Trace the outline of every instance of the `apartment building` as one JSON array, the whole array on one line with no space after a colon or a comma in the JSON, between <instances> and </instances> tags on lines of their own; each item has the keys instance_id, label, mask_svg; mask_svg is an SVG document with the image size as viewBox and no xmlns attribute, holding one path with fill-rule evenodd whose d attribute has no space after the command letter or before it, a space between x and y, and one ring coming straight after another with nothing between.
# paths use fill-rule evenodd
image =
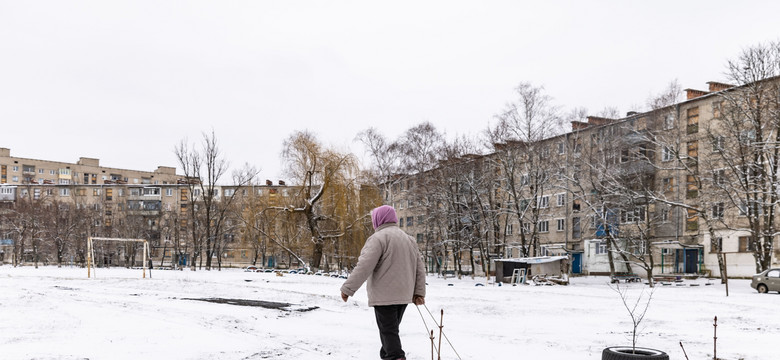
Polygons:
<instances>
[{"instance_id":1,"label":"apartment building","mask_svg":"<svg viewBox=\"0 0 780 360\"><path fill-rule=\"evenodd\" d=\"M85 241L87 236L144 238L150 241L154 266L189 266L192 249L191 233L192 209L201 206L204 189L211 188L213 199L219 203L227 203L227 199L234 200L235 206L249 209L254 201L261 201L266 206L282 205L291 190L282 180L277 185L267 181L265 185L239 186L203 186L196 180L177 174L174 167L160 166L151 172L101 166L99 159L81 157L76 163L60 162L11 156L11 149L0 147L0 264L13 262L14 243L19 244L19 227L11 221L13 213L30 212L22 216L36 217L42 223L51 223L55 217L77 216L88 219L76 235L70 234L76 243L69 244L63 261L67 263L83 263L83 250L79 244ZM255 263L277 265L283 252L266 243L261 249L257 236L251 237L238 226L239 220L234 217L225 220L222 236L226 245L220 248L219 261L224 266L242 266ZM123 262L128 250L115 245L102 245L98 259L104 265L116 265ZM41 233L39 263L55 263L54 250L48 235ZM23 262L34 262L29 239L24 247ZM26 204L39 207L42 211L34 212L33 208L25 208Z\"/></svg>"},{"instance_id":2,"label":"apartment building","mask_svg":"<svg viewBox=\"0 0 780 360\"><path fill-rule=\"evenodd\" d=\"M467 199L479 199L479 206L494 211L498 231L481 231L483 245L477 253L478 263L486 258L499 258L569 254L572 273L603 274L610 272L609 254L613 255L614 271L631 271L642 274L641 261L652 268L654 274L701 274L720 275L720 259L726 257L728 276L747 277L756 272L755 246L772 247L769 262L773 266L780 264L780 247L776 236L757 241L766 225L756 216L770 212L774 200L755 199L759 191L726 186L731 182L739 183L741 179L761 179L762 173L743 175L733 159L756 139L756 130L727 123L728 117L757 103L755 94L740 103L740 94L755 84L739 86L710 82L707 91L686 89L686 100L643 113L630 112L621 118L588 117L587 121L573 122L570 132L530 144L510 141L494 146L495 151L486 155L468 155L440 162L438 169L405 176L394 182L384 200L395 207L399 215L399 225L429 251L429 266L439 265L450 271L457 258L468 264L466 271L480 272L480 267L470 265L475 252L462 244L471 242L453 229L474 229L474 220L466 219L468 211L460 211L457 207L477 209ZM476 196L459 197L463 189L455 191L448 206L447 199L431 200L448 191L447 187L429 186L435 177L450 188L468 188L470 182L481 184ZM763 81L761 88L776 95L778 78ZM433 219L430 215L448 207L447 220ZM609 248L616 246L625 250L623 258ZM511 167L512 176L508 176L508 162L528 165ZM777 96L765 107L777 109ZM751 167L763 167L773 161L767 160ZM455 238L462 245L446 247ZM762 170L765 178L772 172Z\"/></svg>"}]
</instances>

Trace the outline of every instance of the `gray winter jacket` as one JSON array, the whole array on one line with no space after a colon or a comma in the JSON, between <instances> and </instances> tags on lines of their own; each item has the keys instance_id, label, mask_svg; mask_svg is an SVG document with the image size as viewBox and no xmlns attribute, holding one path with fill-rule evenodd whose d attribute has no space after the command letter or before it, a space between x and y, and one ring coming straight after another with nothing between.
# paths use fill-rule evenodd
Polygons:
<instances>
[{"instance_id":1,"label":"gray winter jacket","mask_svg":"<svg viewBox=\"0 0 780 360\"><path fill-rule=\"evenodd\" d=\"M389 223L379 226L373 235L368 238L361 252L356 266L341 288L342 292L351 297L367 279L368 281L367 289L369 302L369 306L403 304L411 303L414 295L425 296L425 267L420 255L418 247L414 239L398 227L396 223Z\"/></svg>"}]
</instances>

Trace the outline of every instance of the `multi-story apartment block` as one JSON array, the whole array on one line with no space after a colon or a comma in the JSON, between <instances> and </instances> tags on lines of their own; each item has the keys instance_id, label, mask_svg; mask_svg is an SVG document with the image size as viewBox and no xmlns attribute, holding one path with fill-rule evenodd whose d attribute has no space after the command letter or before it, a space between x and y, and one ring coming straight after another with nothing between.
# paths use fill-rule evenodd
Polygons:
<instances>
[{"instance_id":1,"label":"multi-story apartment block","mask_svg":"<svg viewBox=\"0 0 780 360\"><path fill-rule=\"evenodd\" d=\"M35 262L32 241L41 241L34 246L39 252L37 263L83 263L86 236L143 238L150 241L154 266L189 266L192 252L192 210L202 205L203 191L209 187L203 186L196 180L177 175L174 167L159 166L155 171L128 170L101 166L98 159L80 158L75 164L10 156L10 149L0 147L0 259L0 264L14 262L14 249L18 249L16 262ZM222 266L239 266L258 263L273 266L290 262L274 244L260 241L258 234L241 230L238 210L225 217L221 232L222 239L218 254L214 255ZM286 203L285 199L293 187L288 187L282 180L276 185L267 180L266 185L236 186L214 185L211 190L216 203L225 204L232 200L238 209L251 209L254 203L261 202L263 206L276 206ZM99 248L98 264L127 264L127 250L120 246ZM51 234L52 231L64 231L52 226L43 231L43 223L51 223L70 215L89 220L80 223L80 227L66 234ZM26 233L22 219L37 220L40 234L35 236ZM70 243L56 246L52 245L52 238L60 236L71 238ZM55 247L63 248L61 255ZM58 260L56 256L66 257Z\"/></svg>"},{"instance_id":2,"label":"multi-story apartment block","mask_svg":"<svg viewBox=\"0 0 780 360\"><path fill-rule=\"evenodd\" d=\"M710 274L717 277L726 268L729 276L747 277L755 273L758 259L777 267L780 247L770 224L777 221L776 199L756 182L769 178L767 188L777 188L777 168L771 166L777 158L766 158L754 139L773 135L751 127L755 119L745 125L729 122L730 116L739 121L750 115L736 115L755 105L758 113L778 110L777 78L763 81L761 88L775 94L758 107L757 94L745 96L756 83L739 86L710 82L708 91L686 89L686 100L643 113L631 112L619 119L588 117L587 122L573 122L571 132L530 143L511 141L495 145L494 152L482 156L468 155L440 162L439 168L395 180L384 200L398 210L400 226L417 239L432 268L478 272L486 270L481 264L484 259L569 254L571 272L593 274L629 271L644 274L643 267L651 269L654 274ZM772 250L760 256L754 251L758 246ZM739 159L747 153L761 160Z\"/></svg>"}]
</instances>

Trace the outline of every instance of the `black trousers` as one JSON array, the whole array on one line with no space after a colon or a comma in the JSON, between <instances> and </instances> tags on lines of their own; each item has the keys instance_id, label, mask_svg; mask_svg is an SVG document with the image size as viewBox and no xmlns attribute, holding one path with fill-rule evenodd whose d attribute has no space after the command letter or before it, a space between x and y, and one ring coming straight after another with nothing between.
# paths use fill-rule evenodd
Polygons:
<instances>
[{"instance_id":1,"label":"black trousers","mask_svg":"<svg viewBox=\"0 0 780 360\"><path fill-rule=\"evenodd\" d=\"M377 325L379 330L382 347L380 350L380 356L382 360L393 360L400 359L405 357L405 352L403 351L399 335L399 326L402 320L407 304L400 305L374 306Z\"/></svg>"}]
</instances>

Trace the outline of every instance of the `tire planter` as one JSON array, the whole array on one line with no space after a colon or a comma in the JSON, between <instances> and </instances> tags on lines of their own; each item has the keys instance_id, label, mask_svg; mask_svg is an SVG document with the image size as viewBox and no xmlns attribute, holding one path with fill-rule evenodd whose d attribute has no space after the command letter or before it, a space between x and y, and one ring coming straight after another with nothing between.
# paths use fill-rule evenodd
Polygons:
<instances>
[{"instance_id":1,"label":"tire planter","mask_svg":"<svg viewBox=\"0 0 780 360\"><path fill-rule=\"evenodd\" d=\"M609 347L604 349L602 353L602 360L634 360L638 359L643 360L668 360L669 356L665 352L653 349L637 347L633 348L630 346L616 346L614 347Z\"/></svg>"}]
</instances>

